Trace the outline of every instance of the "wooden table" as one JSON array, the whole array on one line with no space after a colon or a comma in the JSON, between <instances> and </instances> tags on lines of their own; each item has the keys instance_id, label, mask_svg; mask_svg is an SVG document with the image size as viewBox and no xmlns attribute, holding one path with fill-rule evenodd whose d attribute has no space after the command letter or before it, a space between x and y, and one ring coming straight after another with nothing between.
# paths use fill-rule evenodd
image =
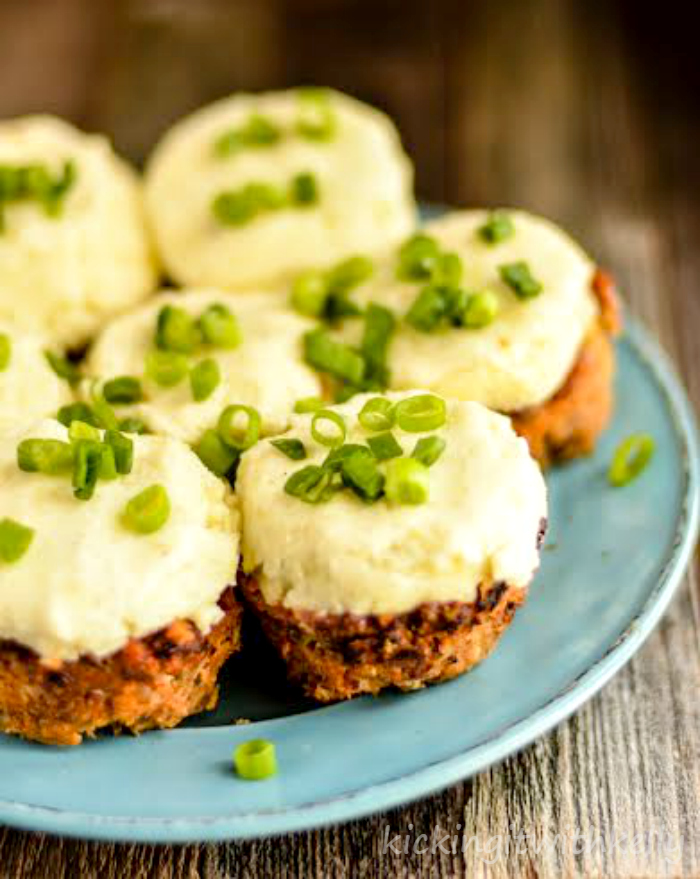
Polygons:
<instances>
[{"instance_id":1,"label":"wooden table","mask_svg":"<svg viewBox=\"0 0 700 879\"><path fill-rule=\"evenodd\" d=\"M576 233L617 275L631 306L654 329L677 362L696 405L700 400L700 126L698 74L692 18L666 17L656 4L526 0L497 3L335 0L139 0L34 0L23 3L0 2L0 113L7 115L45 108L112 134L121 150L138 160L169 121L197 104L234 89L313 81L342 86L389 109L397 118L418 167L418 188L423 197L455 203L517 204L550 215ZM84 843L0 830L0 875L9 876L179 877L417 875L634 877L700 876L700 615L697 557L687 582L661 625L638 656L588 705L547 737L493 769L418 804L346 826L274 840L239 844L173 847ZM386 846L386 834L456 833L461 828L477 841L465 852L397 853Z\"/></svg>"}]
</instances>

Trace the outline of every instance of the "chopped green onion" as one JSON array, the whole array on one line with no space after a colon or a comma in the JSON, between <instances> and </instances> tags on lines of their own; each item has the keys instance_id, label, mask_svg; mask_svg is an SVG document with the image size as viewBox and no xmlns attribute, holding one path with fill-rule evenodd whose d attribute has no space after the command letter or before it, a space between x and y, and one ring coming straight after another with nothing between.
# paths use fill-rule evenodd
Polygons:
<instances>
[{"instance_id":1,"label":"chopped green onion","mask_svg":"<svg viewBox=\"0 0 700 879\"><path fill-rule=\"evenodd\" d=\"M133 497L125 506L122 516L122 522L128 529L136 533L146 535L154 533L163 527L169 519L171 508L167 491L162 485L154 484Z\"/></svg>"},{"instance_id":2,"label":"chopped green onion","mask_svg":"<svg viewBox=\"0 0 700 879\"><path fill-rule=\"evenodd\" d=\"M117 405L124 404L130 404L140 402L143 398L143 394L141 383L137 378L129 376L122 376L106 382L103 387L102 392L104 398L108 403Z\"/></svg>"},{"instance_id":3,"label":"chopped green onion","mask_svg":"<svg viewBox=\"0 0 700 879\"><path fill-rule=\"evenodd\" d=\"M147 424L142 419L135 417L127 417L120 420L118 424L118 430L124 433L145 434L149 432Z\"/></svg>"},{"instance_id":4,"label":"chopped green onion","mask_svg":"<svg viewBox=\"0 0 700 879\"><path fill-rule=\"evenodd\" d=\"M172 351L184 354L190 354L194 352L201 342L201 336L198 328L194 320L184 309L170 305L165 305L158 314L155 341L156 345L160 350Z\"/></svg>"},{"instance_id":5,"label":"chopped green onion","mask_svg":"<svg viewBox=\"0 0 700 879\"><path fill-rule=\"evenodd\" d=\"M343 445L347 432L346 425L341 415L329 409L323 409L316 412L313 416L311 424L311 435L319 444L333 448ZM327 422L336 428L331 428L330 432L321 430L320 426L322 422Z\"/></svg>"},{"instance_id":6,"label":"chopped green onion","mask_svg":"<svg viewBox=\"0 0 700 879\"><path fill-rule=\"evenodd\" d=\"M118 420L112 408L102 396L93 390L92 397L92 409L97 420L99 426L106 429L118 429Z\"/></svg>"},{"instance_id":7,"label":"chopped green onion","mask_svg":"<svg viewBox=\"0 0 700 879\"><path fill-rule=\"evenodd\" d=\"M288 199L284 192L273 184L255 182L244 185L241 189L227 191L218 195L212 202L212 210L217 220L224 225L243 225L255 219L259 214L280 209L288 205Z\"/></svg>"},{"instance_id":8,"label":"chopped green onion","mask_svg":"<svg viewBox=\"0 0 700 879\"><path fill-rule=\"evenodd\" d=\"M101 447L101 456L99 474L99 479L109 481L117 478L118 473L116 463L115 455L113 447L104 443Z\"/></svg>"},{"instance_id":9,"label":"chopped green onion","mask_svg":"<svg viewBox=\"0 0 700 879\"><path fill-rule=\"evenodd\" d=\"M394 405L391 401L384 397L373 397L365 403L358 416L358 420L362 427L369 431L375 432L388 430L394 425L395 419Z\"/></svg>"},{"instance_id":10,"label":"chopped green onion","mask_svg":"<svg viewBox=\"0 0 700 879\"><path fill-rule=\"evenodd\" d=\"M101 441L101 434L99 429L93 425L77 420L73 420L70 425L68 431L69 439L74 442L80 439L89 439Z\"/></svg>"},{"instance_id":11,"label":"chopped green onion","mask_svg":"<svg viewBox=\"0 0 700 879\"><path fill-rule=\"evenodd\" d=\"M320 317L324 311L328 294L328 288L325 274L318 270L308 270L297 276L292 284L291 303L293 308L300 313L312 317Z\"/></svg>"},{"instance_id":12,"label":"chopped green onion","mask_svg":"<svg viewBox=\"0 0 700 879\"><path fill-rule=\"evenodd\" d=\"M291 180L289 197L292 204L298 207L306 207L314 205L319 201L320 195L319 186L315 175L309 172L302 172L295 175Z\"/></svg>"},{"instance_id":13,"label":"chopped green onion","mask_svg":"<svg viewBox=\"0 0 700 879\"><path fill-rule=\"evenodd\" d=\"M655 451L655 440L647 433L637 433L631 435L618 446L615 452L609 469L608 476L610 484L616 487L625 486L639 476L649 463Z\"/></svg>"},{"instance_id":14,"label":"chopped green onion","mask_svg":"<svg viewBox=\"0 0 700 879\"><path fill-rule=\"evenodd\" d=\"M281 140L282 132L280 128L268 118L258 113L252 113L244 125L225 133L215 141L215 153L221 157L226 157L244 148L257 148L274 146Z\"/></svg>"},{"instance_id":15,"label":"chopped green onion","mask_svg":"<svg viewBox=\"0 0 700 879\"><path fill-rule=\"evenodd\" d=\"M405 316L405 320L415 329L424 332L431 332L437 329L447 313L447 305L446 288L432 284L423 288L414 300Z\"/></svg>"},{"instance_id":16,"label":"chopped green onion","mask_svg":"<svg viewBox=\"0 0 700 879\"><path fill-rule=\"evenodd\" d=\"M154 349L147 354L146 361L146 376L161 387L172 387L176 385L186 377L189 371L189 363L186 356L177 352Z\"/></svg>"},{"instance_id":17,"label":"chopped green onion","mask_svg":"<svg viewBox=\"0 0 700 879\"><path fill-rule=\"evenodd\" d=\"M270 741L262 739L256 739L240 743L235 749L233 758L235 768L238 775L247 780L263 780L277 774L278 769L274 744Z\"/></svg>"},{"instance_id":18,"label":"chopped green onion","mask_svg":"<svg viewBox=\"0 0 700 879\"><path fill-rule=\"evenodd\" d=\"M515 230L513 222L510 216L506 213L502 211L492 211L489 215L487 220L483 225L478 228L477 233L481 240L488 244L497 244L509 238L514 234Z\"/></svg>"},{"instance_id":19,"label":"chopped green onion","mask_svg":"<svg viewBox=\"0 0 700 879\"><path fill-rule=\"evenodd\" d=\"M225 445L216 430L208 429L193 448L195 452L206 467L217 476L221 478L227 476L235 465L239 456L238 452Z\"/></svg>"},{"instance_id":20,"label":"chopped green onion","mask_svg":"<svg viewBox=\"0 0 700 879\"><path fill-rule=\"evenodd\" d=\"M541 293L543 289L542 284L532 276L528 263L524 261L517 261L517 262L506 264L499 266L499 271L501 278L507 285L511 287L519 299L527 299L535 297Z\"/></svg>"},{"instance_id":21,"label":"chopped green onion","mask_svg":"<svg viewBox=\"0 0 700 879\"><path fill-rule=\"evenodd\" d=\"M204 401L211 396L221 381L221 374L218 362L212 358L208 358L197 364L190 372L190 383L192 395L195 401L200 402Z\"/></svg>"},{"instance_id":22,"label":"chopped green onion","mask_svg":"<svg viewBox=\"0 0 700 879\"><path fill-rule=\"evenodd\" d=\"M306 362L317 370L328 373L338 379L349 382L354 385L360 385L365 373L365 362L363 357L356 351L348 345L334 340L326 330L316 329L306 333L304 337L304 353Z\"/></svg>"},{"instance_id":23,"label":"chopped green onion","mask_svg":"<svg viewBox=\"0 0 700 879\"><path fill-rule=\"evenodd\" d=\"M436 436L429 436L418 440L412 452L411 457L417 460L422 464L428 467L432 466L440 457L446 448L446 442L442 437Z\"/></svg>"},{"instance_id":24,"label":"chopped green onion","mask_svg":"<svg viewBox=\"0 0 700 879\"><path fill-rule=\"evenodd\" d=\"M225 349L234 349L241 343L242 337L239 325L235 316L227 306L216 302L206 309L199 319L199 327L204 341L213 346Z\"/></svg>"},{"instance_id":25,"label":"chopped green onion","mask_svg":"<svg viewBox=\"0 0 700 879\"><path fill-rule=\"evenodd\" d=\"M118 431L112 430L107 430L104 435L104 442L113 452L116 469L117 473L121 475L128 475L131 471L133 466L134 450L134 445L132 440Z\"/></svg>"},{"instance_id":26,"label":"chopped green onion","mask_svg":"<svg viewBox=\"0 0 700 879\"><path fill-rule=\"evenodd\" d=\"M0 372L5 371L8 367L11 361L12 349L11 339L7 333L0 333Z\"/></svg>"},{"instance_id":27,"label":"chopped green onion","mask_svg":"<svg viewBox=\"0 0 700 879\"><path fill-rule=\"evenodd\" d=\"M427 502L429 495L429 471L424 465L414 458L397 458L388 462L386 466L386 472L385 491L387 499L392 503L404 505L417 505Z\"/></svg>"},{"instance_id":28,"label":"chopped green onion","mask_svg":"<svg viewBox=\"0 0 700 879\"><path fill-rule=\"evenodd\" d=\"M57 420L66 427L70 427L73 421L81 421L90 425L101 427L100 421L94 412L91 406L83 402L78 402L61 407L57 414Z\"/></svg>"},{"instance_id":29,"label":"chopped green onion","mask_svg":"<svg viewBox=\"0 0 700 879\"><path fill-rule=\"evenodd\" d=\"M316 141L327 141L332 139L336 130L336 120L327 90L319 88L305 88L298 91L298 117L296 123L296 130L299 135L309 140Z\"/></svg>"},{"instance_id":30,"label":"chopped green onion","mask_svg":"<svg viewBox=\"0 0 700 879\"><path fill-rule=\"evenodd\" d=\"M306 397L296 401L293 411L297 414L306 414L317 411L325 406L325 401L319 397Z\"/></svg>"},{"instance_id":31,"label":"chopped green onion","mask_svg":"<svg viewBox=\"0 0 700 879\"><path fill-rule=\"evenodd\" d=\"M27 552L35 534L34 530L10 518L3 518L0 522L0 560L8 564L15 563Z\"/></svg>"},{"instance_id":32,"label":"chopped green onion","mask_svg":"<svg viewBox=\"0 0 700 879\"><path fill-rule=\"evenodd\" d=\"M322 464L322 468L334 471L341 471L343 462L346 458L357 453L371 457L371 453L368 447L363 445L350 443L331 449Z\"/></svg>"},{"instance_id":33,"label":"chopped green onion","mask_svg":"<svg viewBox=\"0 0 700 879\"><path fill-rule=\"evenodd\" d=\"M73 466L73 451L70 444L59 440L51 439L27 439L20 442L17 448L17 462L19 469L25 472L36 472L53 475L70 472Z\"/></svg>"},{"instance_id":34,"label":"chopped green onion","mask_svg":"<svg viewBox=\"0 0 700 879\"><path fill-rule=\"evenodd\" d=\"M367 439L367 444L376 458L381 461L391 459L403 455L403 450L401 446L390 431L389 431L372 436Z\"/></svg>"},{"instance_id":35,"label":"chopped green onion","mask_svg":"<svg viewBox=\"0 0 700 879\"><path fill-rule=\"evenodd\" d=\"M458 316L459 323L466 328L475 329L480 329L492 323L499 311L499 303L496 294L489 290L485 290L468 296Z\"/></svg>"},{"instance_id":36,"label":"chopped green onion","mask_svg":"<svg viewBox=\"0 0 700 879\"><path fill-rule=\"evenodd\" d=\"M431 279L433 283L449 287L457 287L461 282L463 271L463 266L462 261L458 254L453 252L448 252L439 255L433 268Z\"/></svg>"},{"instance_id":37,"label":"chopped green onion","mask_svg":"<svg viewBox=\"0 0 700 879\"><path fill-rule=\"evenodd\" d=\"M326 502L335 494L339 487L335 480L334 470L316 465L308 465L293 473L287 480L284 487L285 492L307 503L314 504Z\"/></svg>"},{"instance_id":38,"label":"chopped green onion","mask_svg":"<svg viewBox=\"0 0 700 879\"><path fill-rule=\"evenodd\" d=\"M359 350L365 361L366 379L382 387L388 384L388 373L387 362L389 345L394 331L396 322L393 314L389 309L372 302L367 307L364 317L364 330Z\"/></svg>"},{"instance_id":39,"label":"chopped green onion","mask_svg":"<svg viewBox=\"0 0 700 879\"><path fill-rule=\"evenodd\" d=\"M327 282L330 293L346 292L357 287L368 280L374 272L374 263L369 257L362 255L355 255L344 260L334 266L328 274Z\"/></svg>"},{"instance_id":40,"label":"chopped green onion","mask_svg":"<svg viewBox=\"0 0 700 879\"><path fill-rule=\"evenodd\" d=\"M102 443L88 439L80 439L73 446L73 476L72 481L75 498L82 500L89 500L93 495L100 473L102 462Z\"/></svg>"},{"instance_id":41,"label":"chopped green onion","mask_svg":"<svg viewBox=\"0 0 700 879\"><path fill-rule=\"evenodd\" d=\"M400 400L395 406L395 416L397 425L404 431L413 433L432 431L442 427L446 421L446 405L443 399L431 394L419 394Z\"/></svg>"},{"instance_id":42,"label":"chopped green onion","mask_svg":"<svg viewBox=\"0 0 700 879\"><path fill-rule=\"evenodd\" d=\"M417 234L408 239L400 248L398 256L397 278L404 281L418 281L430 279L440 254L439 245L435 239L425 234Z\"/></svg>"},{"instance_id":43,"label":"chopped green onion","mask_svg":"<svg viewBox=\"0 0 700 879\"><path fill-rule=\"evenodd\" d=\"M354 452L348 455L342 460L341 471L344 484L351 488L361 499L371 502L377 500L381 495L384 488L385 479L378 467L378 462L377 458L363 450Z\"/></svg>"},{"instance_id":44,"label":"chopped green onion","mask_svg":"<svg viewBox=\"0 0 700 879\"><path fill-rule=\"evenodd\" d=\"M66 357L51 351L47 349L45 356L48 363L57 376L71 385L74 386L80 381L81 377L80 369Z\"/></svg>"},{"instance_id":45,"label":"chopped green onion","mask_svg":"<svg viewBox=\"0 0 700 879\"><path fill-rule=\"evenodd\" d=\"M292 460L304 460L307 456L305 446L301 440L294 438L284 439L285 438L270 441L272 445Z\"/></svg>"},{"instance_id":46,"label":"chopped green onion","mask_svg":"<svg viewBox=\"0 0 700 879\"><path fill-rule=\"evenodd\" d=\"M233 404L225 408L219 419L217 428L220 437L226 445L238 451L244 451L252 447L258 441L261 430L261 416L255 408L239 404ZM235 425L239 415L244 415L245 423L243 427Z\"/></svg>"}]
</instances>

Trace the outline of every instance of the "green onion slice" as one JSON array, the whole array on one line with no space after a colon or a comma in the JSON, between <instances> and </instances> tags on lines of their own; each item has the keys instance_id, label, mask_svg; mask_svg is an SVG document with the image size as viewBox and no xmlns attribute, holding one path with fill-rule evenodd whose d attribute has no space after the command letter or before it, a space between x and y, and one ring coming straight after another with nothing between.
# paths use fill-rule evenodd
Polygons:
<instances>
[{"instance_id":1,"label":"green onion slice","mask_svg":"<svg viewBox=\"0 0 700 879\"><path fill-rule=\"evenodd\" d=\"M291 295L291 304L294 309L301 314L312 317L320 317L324 312L328 295L328 288L325 274L318 270L308 270L297 276L293 283Z\"/></svg>"},{"instance_id":2,"label":"green onion slice","mask_svg":"<svg viewBox=\"0 0 700 879\"><path fill-rule=\"evenodd\" d=\"M93 495L99 477L102 464L102 444L94 440L86 439L80 439L73 445L73 476L72 481L75 498L82 500L89 500Z\"/></svg>"},{"instance_id":3,"label":"green onion slice","mask_svg":"<svg viewBox=\"0 0 700 879\"><path fill-rule=\"evenodd\" d=\"M373 454L380 461L393 459L399 457L403 454L403 449L390 430L367 438L367 443Z\"/></svg>"},{"instance_id":4,"label":"green onion slice","mask_svg":"<svg viewBox=\"0 0 700 879\"><path fill-rule=\"evenodd\" d=\"M340 488L335 472L331 469L315 465L308 465L292 473L285 483L284 489L286 493L307 503L316 504L328 501Z\"/></svg>"},{"instance_id":5,"label":"green onion slice","mask_svg":"<svg viewBox=\"0 0 700 879\"><path fill-rule=\"evenodd\" d=\"M396 405L395 411L396 423L403 431L416 433L436 430L445 424L447 415L445 401L441 398L431 394L420 394L400 400Z\"/></svg>"},{"instance_id":6,"label":"green onion slice","mask_svg":"<svg viewBox=\"0 0 700 879\"><path fill-rule=\"evenodd\" d=\"M306 414L318 411L318 410L324 408L325 402L321 397L308 397L297 400L294 406L294 413L299 414Z\"/></svg>"},{"instance_id":7,"label":"green onion slice","mask_svg":"<svg viewBox=\"0 0 700 879\"><path fill-rule=\"evenodd\" d=\"M346 381L353 385L360 386L365 374L365 361L362 355L348 345L337 341L325 330L320 328L306 333L304 337L304 354L306 362L318 371L325 372L342 381Z\"/></svg>"},{"instance_id":8,"label":"green onion slice","mask_svg":"<svg viewBox=\"0 0 700 879\"><path fill-rule=\"evenodd\" d=\"M459 323L463 326L470 329L481 329L492 323L499 311L499 302L496 294L489 290L485 290L468 296L458 317Z\"/></svg>"},{"instance_id":9,"label":"green onion slice","mask_svg":"<svg viewBox=\"0 0 700 879\"><path fill-rule=\"evenodd\" d=\"M301 137L314 141L328 141L334 137L336 130L336 118L331 103L328 90L320 88L303 88L298 91L298 115L296 123L296 131Z\"/></svg>"},{"instance_id":10,"label":"green onion slice","mask_svg":"<svg viewBox=\"0 0 700 879\"><path fill-rule=\"evenodd\" d=\"M647 433L637 433L630 436L621 443L616 450L609 468L608 477L610 484L616 487L625 486L638 477L647 466L653 456L655 449L654 439Z\"/></svg>"},{"instance_id":11,"label":"green onion slice","mask_svg":"<svg viewBox=\"0 0 700 879\"><path fill-rule=\"evenodd\" d=\"M311 435L319 444L327 447L336 448L343 444L347 434L347 430L345 422L341 415L329 409L322 409L314 414L311 423ZM334 427L324 430L321 426L325 422Z\"/></svg>"},{"instance_id":12,"label":"green onion slice","mask_svg":"<svg viewBox=\"0 0 700 879\"><path fill-rule=\"evenodd\" d=\"M293 460L304 460L307 456L306 449L302 441L296 438L282 438L270 441L272 445L289 458Z\"/></svg>"},{"instance_id":13,"label":"green onion slice","mask_svg":"<svg viewBox=\"0 0 700 879\"><path fill-rule=\"evenodd\" d=\"M355 454L359 454L371 457L372 453L368 447L360 444L349 443L335 448L330 451L323 462L322 467L333 471L341 471L344 460L348 457Z\"/></svg>"},{"instance_id":14,"label":"green onion slice","mask_svg":"<svg viewBox=\"0 0 700 879\"><path fill-rule=\"evenodd\" d=\"M402 505L418 505L426 502L429 497L429 472L426 466L414 458L397 458L388 462L386 466L386 472L385 491L387 499L392 503Z\"/></svg>"},{"instance_id":15,"label":"green onion slice","mask_svg":"<svg viewBox=\"0 0 700 879\"><path fill-rule=\"evenodd\" d=\"M73 420L70 425L68 431L69 439L74 442L80 439L89 439L101 441L101 434L98 428L88 423L77 420Z\"/></svg>"},{"instance_id":16,"label":"green onion slice","mask_svg":"<svg viewBox=\"0 0 700 879\"><path fill-rule=\"evenodd\" d=\"M526 299L533 298L539 295L543 289L543 285L532 276L528 263L524 261L517 261L517 262L506 264L499 266L499 271L501 278L507 285L511 287L519 299Z\"/></svg>"},{"instance_id":17,"label":"green onion slice","mask_svg":"<svg viewBox=\"0 0 700 879\"><path fill-rule=\"evenodd\" d=\"M233 758L235 768L238 775L247 780L263 780L277 774L278 770L275 748L273 742L263 739L254 739L240 744L235 748Z\"/></svg>"},{"instance_id":18,"label":"green onion slice","mask_svg":"<svg viewBox=\"0 0 700 879\"><path fill-rule=\"evenodd\" d=\"M193 354L201 342L201 336L198 326L191 316L184 309L170 305L166 305L160 310L157 320L155 339L156 346L161 350L178 352L184 354Z\"/></svg>"},{"instance_id":19,"label":"green onion slice","mask_svg":"<svg viewBox=\"0 0 700 879\"><path fill-rule=\"evenodd\" d=\"M145 434L149 432L148 426L142 419L135 417L127 417L120 420L118 424L118 430L124 433Z\"/></svg>"},{"instance_id":20,"label":"green onion slice","mask_svg":"<svg viewBox=\"0 0 700 879\"><path fill-rule=\"evenodd\" d=\"M328 274L327 279L328 287L331 293L347 292L367 281L372 275L374 271L374 263L372 259L364 255L356 255L345 259L334 266Z\"/></svg>"},{"instance_id":21,"label":"green onion slice","mask_svg":"<svg viewBox=\"0 0 700 879\"><path fill-rule=\"evenodd\" d=\"M10 518L3 518L0 522L0 560L5 563L10 564L17 562L28 550L35 534L34 530Z\"/></svg>"},{"instance_id":22,"label":"green onion slice","mask_svg":"<svg viewBox=\"0 0 700 879\"><path fill-rule=\"evenodd\" d=\"M112 449L117 473L121 475L128 475L131 471L133 466L134 450L134 445L132 440L118 431L112 430L107 430L104 435L104 443Z\"/></svg>"},{"instance_id":23,"label":"green onion slice","mask_svg":"<svg viewBox=\"0 0 700 879\"><path fill-rule=\"evenodd\" d=\"M238 451L244 451L252 447L258 441L261 430L261 416L255 408L239 404L233 404L225 408L219 419L217 428L220 437L226 445ZM240 420L242 415L244 422L242 426L237 424Z\"/></svg>"},{"instance_id":24,"label":"green onion slice","mask_svg":"<svg viewBox=\"0 0 700 879\"><path fill-rule=\"evenodd\" d=\"M428 333L438 329L443 319L448 314L448 288L432 284L423 288L414 300L405 316L405 320L416 330Z\"/></svg>"},{"instance_id":25,"label":"green onion slice","mask_svg":"<svg viewBox=\"0 0 700 879\"><path fill-rule=\"evenodd\" d=\"M384 397L373 397L366 402L362 408L358 416L358 420L362 427L369 431L376 432L389 430L395 424L395 408L393 403L388 399Z\"/></svg>"},{"instance_id":26,"label":"green onion slice","mask_svg":"<svg viewBox=\"0 0 700 879\"><path fill-rule=\"evenodd\" d=\"M8 334L4 333L0 333L0 372L5 371L9 366L12 354L12 347L11 340Z\"/></svg>"},{"instance_id":27,"label":"green onion slice","mask_svg":"<svg viewBox=\"0 0 700 879\"><path fill-rule=\"evenodd\" d=\"M372 302L365 311L364 318L365 323L362 340L360 346L360 354L364 357L366 378L373 386L385 387L388 383L389 375L387 364L389 345L395 329L396 321L394 315L389 309Z\"/></svg>"},{"instance_id":28,"label":"green onion slice","mask_svg":"<svg viewBox=\"0 0 700 879\"><path fill-rule=\"evenodd\" d=\"M137 403L143 400L143 394L141 383L137 378L129 376L122 376L110 380L105 383L102 390L103 397L108 403L117 405Z\"/></svg>"},{"instance_id":29,"label":"green onion slice","mask_svg":"<svg viewBox=\"0 0 700 879\"><path fill-rule=\"evenodd\" d=\"M512 219L509 214L503 211L496 210L490 213L485 223L477 229L477 234L480 239L488 244L497 244L513 236L515 229Z\"/></svg>"},{"instance_id":30,"label":"green onion slice","mask_svg":"<svg viewBox=\"0 0 700 879\"><path fill-rule=\"evenodd\" d=\"M27 439L20 442L17 448L17 462L19 469L25 472L36 472L51 475L69 473L73 466L73 450L70 444L56 439Z\"/></svg>"},{"instance_id":31,"label":"green onion slice","mask_svg":"<svg viewBox=\"0 0 700 879\"><path fill-rule=\"evenodd\" d=\"M57 414L57 420L66 427L70 427L73 421L80 421L95 426L100 427L101 423L91 406L83 402L78 402L61 407Z\"/></svg>"},{"instance_id":32,"label":"green onion slice","mask_svg":"<svg viewBox=\"0 0 700 879\"><path fill-rule=\"evenodd\" d=\"M125 506L122 516L122 522L128 529L136 533L146 535L154 533L163 527L170 517L171 508L168 493L162 485L154 484L133 497Z\"/></svg>"},{"instance_id":33,"label":"green onion slice","mask_svg":"<svg viewBox=\"0 0 700 879\"><path fill-rule=\"evenodd\" d=\"M212 358L207 358L196 365L190 372L190 383L192 395L196 402L203 402L211 396L221 382L221 374L218 362Z\"/></svg>"},{"instance_id":34,"label":"green onion slice","mask_svg":"<svg viewBox=\"0 0 700 879\"><path fill-rule=\"evenodd\" d=\"M446 447L446 442L442 437L436 436L432 436L418 439L411 456L427 467L429 467L437 461L444 451Z\"/></svg>"},{"instance_id":35,"label":"green onion slice","mask_svg":"<svg viewBox=\"0 0 700 879\"><path fill-rule=\"evenodd\" d=\"M189 371L189 363L186 355L172 351L154 349L147 354L146 361L146 376L161 387L172 387L176 385L186 377Z\"/></svg>"},{"instance_id":36,"label":"green onion slice","mask_svg":"<svg viewBox=\"0 0 700 879\"><path fill-rule=\"evenodd\" d=\"M397 278L404 281L417 281L430 279L440 254L440 249L436 240L430 236L423 234L417 234L408 239L400 248L398 256Z\"/></svg>"},{"instance_id":37,"label":"green onion slice","mask_svg":"<svg viewBox=\"0 0 700 879\"><path fill-rule=\"evenodd\" d=\"M354 451L343 458L341 465L342 482L363 500L369 502L376 501L382 494L384 487L385 479L378 466L378 459L371 454L359 451Z\"/></svg>"},{"instance_id":38,"label":"green onion slice","mask_svg":"<svg viewBox=\"0 0 700 879\"><path fill-rule=\"evenodd\" d=\"M240 453L226 445L215 430L209 428L194 447L195 452L206 467L218 477L225 478L235 466Z\"/></svg>"},{"instance_id":39,"label":"green onion slice","mask_svg":"<svg viewBox=\"0 0 700 879\"><path fill-rule=\"evenodd\" d=\"M320 198L320 188L316 176L310 172L300 172L293 177L290 186L289 197L291 204L299 208L309 207L317 204Z\"/></svg>"},{"instance_id":40,"label":"green onion slice","mask_svg":"<svg viewBox=\"0 0 700 879\"><path fill-rule=\"evenodd\" d=\"M199 327L203 338L205 342L216 347L226 349L233 349L239 346L242 340L242 334L236 317L227 306L220 303L215 303L208 307L199 318Z\"/></svg>"},{"instance_id":41,"label":"green onion slice","mask_svg":"<svg viewBox=\"0 0 700 879\"><path fill-rule=\"evenodd\" d=\"M44 351L48 364L57 376L68 383L72 386L77 385L81 378L81 373L79 367L70 361L67 357L49 350Z\"/></svg>"}]
</instances>

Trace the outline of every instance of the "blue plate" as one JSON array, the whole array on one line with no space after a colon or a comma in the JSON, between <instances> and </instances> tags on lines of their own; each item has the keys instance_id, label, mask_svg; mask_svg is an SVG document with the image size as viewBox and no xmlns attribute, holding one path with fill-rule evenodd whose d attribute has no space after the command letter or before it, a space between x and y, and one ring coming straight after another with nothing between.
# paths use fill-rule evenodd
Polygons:
<instances>
[{"instance_id":1,"label":"blue plate","mask_svg":"<svg viewBox=\"0 0 700 879\"><path fill-rule=\"evenodd\" d=\"M618 404L615 420L594 457L550 474L552 529L529 600L491 658L463 678L413 694L369 698L317 709L287 688L277 660L261 645L233 660L226 671L220 708L175 731L150 733L137 739L104 737L73 749L47 748L0 736L0 822L25 828L102 839L173 841L244 838L294 831L355 818L423 796L481 770L534 740L588 700L636 651L658 621L680 581L694 543L698 518L698 447L690 407L663 353L634 322L619 345ZM613 490L606 484L606 466L618 441L640 428L652 432L658 449L650 467L629 487ZM232 773L231 754L235 744L253 736L269 737L278 745L279 777L258 783L240 780ZM231 726L236 718L252 718L254 725ZM248 641L261 644L253 630Z\"/></svg>"}]
</instances>

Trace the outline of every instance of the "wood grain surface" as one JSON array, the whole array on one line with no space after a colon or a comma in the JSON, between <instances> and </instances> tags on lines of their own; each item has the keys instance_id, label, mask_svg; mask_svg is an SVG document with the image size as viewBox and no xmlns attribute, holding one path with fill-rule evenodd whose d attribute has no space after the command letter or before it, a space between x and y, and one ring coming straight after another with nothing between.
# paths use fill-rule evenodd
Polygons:
<instances>
[{"instance_id":1,"label":"wood grain surface","mask_svg":"<svg viewBox=\"0 0 700 879\"><path fill-rule=\"evenodd\" d=\"M334 84L388 109L396 118L417 164L420 195L459 204L514 204L545 213L569 227L616 275L633 310L653 328L676 361L696 406L700 403L700 85L691 12L676 3L671 17L652 3L539 0L508 2L364 0L123 0L0 0L0 115L46 109L111 134L120 149L138 161L170 121L196 105L235 89L313 82ZM0 875L10 877L250 877L335 876L617 877L700 876L700 599L697 556L686 582L662 624L634 660L594 700L551 734L506 762L437 796L387 814L326 830L252 843L171 847L86 843L0 829ZM431 840L428 853L413 850L420 833ZM449 851L444 835L458 835L457 851ZM397 833L409 840L408 852L398 851Z\"/></svg>"}]
</instances>

